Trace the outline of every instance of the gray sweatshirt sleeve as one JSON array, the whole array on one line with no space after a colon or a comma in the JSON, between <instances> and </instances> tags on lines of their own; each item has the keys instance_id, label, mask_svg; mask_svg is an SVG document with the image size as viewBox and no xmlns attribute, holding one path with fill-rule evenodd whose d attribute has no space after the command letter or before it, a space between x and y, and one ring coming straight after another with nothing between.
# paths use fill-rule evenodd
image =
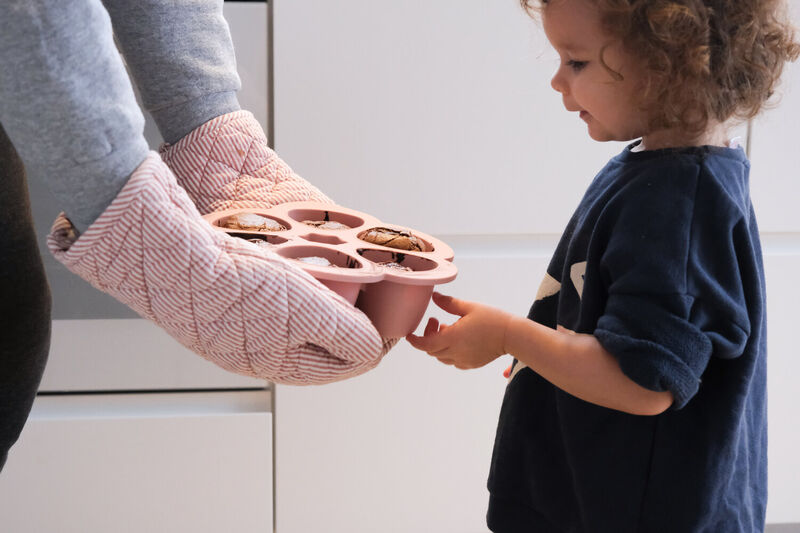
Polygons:
<instances>
[{"instance_id":1,"label":"gray sweatshirt sleeve","mask_svg":"<svg viewBox=\"0 0 800 533\"><path fill-rule=\"evenodd\" d=\"M236 66L233 46L228 25L223 16L223 0L102 0L110 15L118 44L140 93L145 109L151 113L165 141L173 144L196 127L217 116L240 109L236 94L241 86Z\"/></svg>"},{"instance_id":2,"label":"gray sweatshirt sleeve","mask_svg":"<svg viewBox=\"0 0 800 533\"><path fill-rule=\"evenodd\" d=\"M100 0L6 0L0 4L0 121L24 163L30 178L44 180L63 209L79 230L85 229L99 216L116 196L132 172L145 158L148 147L143 135L144 120L122 61L114 45L110 19Z\"/></svg>"}]
</instances>

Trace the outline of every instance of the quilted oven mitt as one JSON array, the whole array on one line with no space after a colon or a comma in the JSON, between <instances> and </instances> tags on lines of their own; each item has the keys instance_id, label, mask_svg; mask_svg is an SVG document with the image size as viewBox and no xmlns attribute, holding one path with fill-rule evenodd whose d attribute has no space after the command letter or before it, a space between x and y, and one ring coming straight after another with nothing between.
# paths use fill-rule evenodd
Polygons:
<instances>
[{"instance_id":1,"label":"quilted oven mitt","mask_svg":"<svg viewBox=\"0 0 800 533\"><path fill-rule=\"evenodd\" d=\"M215 230L202 218L184 189L178 185L172 172L154 151L150 153L106 211L80 236L63 214L56 220L48 238L48 248L61 263L100 290L105 291L161 327L187 347L226 370L286 384L312 384L329 382L360 374L377 365L387 348L366 316L301 269L267 249Z\"/></svg>"}]
</instances>

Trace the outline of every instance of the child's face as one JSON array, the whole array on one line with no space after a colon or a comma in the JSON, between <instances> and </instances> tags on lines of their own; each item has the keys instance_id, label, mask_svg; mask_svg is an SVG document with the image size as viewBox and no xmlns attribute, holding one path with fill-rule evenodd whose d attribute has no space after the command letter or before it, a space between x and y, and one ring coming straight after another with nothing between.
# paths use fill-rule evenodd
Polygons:
<instances>
[{"instance_id":1,"label":"child's face","mask_svg":"<svg viewBox=\"0 0 800 533\"><path fill-rule=\"evenodd\" d=\"M560 56L561 63L551 82L552 87L562 95L564 105L568 111L580 112L580 118L587 123L589 136L598 141L626 141L644 136L644 117L637 107L643 71L622 48L621 43L612 41L603 30L599 13L590 0L550 0L543 11L543 26L548 39Z\"/></svg>"}]
</instances>

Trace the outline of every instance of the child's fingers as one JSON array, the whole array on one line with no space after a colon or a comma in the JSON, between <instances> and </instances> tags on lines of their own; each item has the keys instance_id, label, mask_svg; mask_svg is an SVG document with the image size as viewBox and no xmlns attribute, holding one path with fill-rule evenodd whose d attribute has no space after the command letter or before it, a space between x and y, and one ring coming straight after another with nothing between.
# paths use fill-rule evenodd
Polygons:
<instances>
[{"instance_id":1,"label":"child's fingers","mask_svg":"<svg viewBox=\"0 0 800 533\"><path fill-rule=\"evenodd\" d=\"M412 334L408 334L405 338L413 347L419 350L429 352L429 347L432 343L432 335L419 336Z\"/></svg>"},{"instance_id":2,"label":"child's fingers","mask_svg":"<svg viewBox=\"0 0 800 533\"><path fill-rule=\"evenodd\" d=\"M424 347L426 342L425 339L437 334L439 327L439 323L437 319L433 317L430 317L426 325L423 336L419 336L412 334L406 335L406 340L415 348L426 351Z\"/></svg>"},{"instance_id":3,"label":"child's fingers","mask_svg":"<svg viewBox=\"0 0 800 533\"><path fill-rule=\"evenodd\" d=\"M430 317L424 331L424 336L428 336L433 334L437 332L439 328L439 323L437 319L433 317Z\"/></svg>"},{"instance_id":4,"label":"child's fingers","mask_svg":"<svg viewBox=\"0 0 800 533\"><path fill-rule=\"evenodd\" d=\"M466 301L462 300L436 292L434 292L432 298L434 302L438 306L449 313L461 316L465 315L470 310L470 303Z\"/></svg>"},{"instance_id":5,"label":"child's fingers","mask_svg":"<svg viewBox=\"0 0 800 533\"><path fill-rule=\"evenodd\" d=\"M413 334L408 334L405 338L413 347L422 351L421 344L423 337L417 336Z\"/></svg>"},{"instance_id":6,"label":"child's fingers","mask_svg":"<svg viewBox=\"0 0 800 533\"><path fill-rule=\"evenodd\" d=\"M410 334L405 338L413 347L431 354L447 349L450 341L439 332L427 333L427 326L426 328L426 334L422 337Z\"/></svg>"}]
</instances>

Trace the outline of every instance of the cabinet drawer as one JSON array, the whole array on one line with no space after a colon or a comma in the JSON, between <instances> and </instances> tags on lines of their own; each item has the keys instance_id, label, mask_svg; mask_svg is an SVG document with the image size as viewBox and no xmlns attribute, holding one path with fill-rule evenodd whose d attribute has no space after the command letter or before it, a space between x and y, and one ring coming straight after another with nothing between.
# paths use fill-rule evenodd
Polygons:
<instances>
[{"instance_id":1,"label":"cabinet drawer","mask_svg":"<svg viewBox=\"0 0 800 533\"><path fill-rule=\"evenodd\" d=\"M156 325L144 319L87 319L83 320L54 320L50 355L40 387L41 391L87 391L246 388L266 388L267 382L225 371L182 346Z\"/></svg>"},{"instance_id":2,"label":"cabinet drawer","mask_svg":"<svg viewBox=\"0 0 800 533\"><path fill-rule=\"evenodd\" d=\"M797 377L800 372L800 361L797 357L797 317L796 308L800 295L800 287L797 283L797 273L800 269L800 235L795 234L786 239L768 238L764 240L767 293L768 348L768 490L767 523L800 523L800 509L797 496L800 491L800 457L797 452L800 445L800 434L798 422L798 398Z\"/></svg>"},{"instance_id":3,"label":"cabinet drawer","mask_svg":"<svg viewBox=\"0 0 800 533\"><path fill-rule=\"evenodd\" d=\"M272 418L268 391L252 391L235 393L39 396L19 442L13 447L0 480L0 511L4 530L18 533L59 532L217 532L221 531L260 532L272 531Z\"/></svg>"}]
</instances>

